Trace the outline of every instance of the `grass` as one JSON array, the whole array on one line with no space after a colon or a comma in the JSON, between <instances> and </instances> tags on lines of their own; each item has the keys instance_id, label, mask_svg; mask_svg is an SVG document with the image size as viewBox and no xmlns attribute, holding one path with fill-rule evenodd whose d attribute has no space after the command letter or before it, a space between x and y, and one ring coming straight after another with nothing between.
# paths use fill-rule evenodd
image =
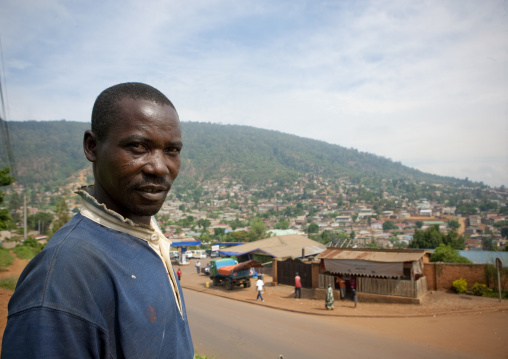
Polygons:
<instances>
[{"instance_id":1,"label":"grass","mask_svg":"<svg viewBox=\"0 0 508 359\"><path fill-rule=\"evenodd\" d=\"M488 297L493 298L499 298L499 293L497 289L494 289L493 292L489 293L488 296ZM508 300L508 291L501 291L501 298L507 300Z\"/></svg>"},{"instance_id":2,"label":"grass","mask_svg":"<svg viewBox=\"0 0 508 359\"><path fill-rule=\"evenodd\" d=\"M13 264L14 258L10 252L10 251L4 248L0 248L0 267L3 268L9 266Z\"/></svg>"},{"instance_id":3,"label":"grass","mask_svg":"<svg viewBox=\"0 0 508 359\"><path fill-rule=\"evenodd\" d=\"M18 258L22 259L26 259L30 260L36 256L41 250L38 248L36 248L28 246L18 246L13 249L13 251L17 256Z\"/></svg>"},{"instance_id":4,"label":"grass","mask_svg":"<svg viewBox=\"0 0 508 359\"><path fill-rule=\"evenodd\" d=\"M12 277L2 278L0 280L0 288L2 288L10 290L14 290L16 286L18 279L19 278L15 277L10 276Z\"/></svg>"},{"instance_id":5,"label":"grass","mask_svg":"<svg viewBox=\"0 0 508 359\"><path fill-rule=\"evenodd\" d=\"M194 359L208 359L208 357L204 355L201 355L195 354ZM213 358L209 358L211 359L215 359L215 357L211 357Z\"/></svg>"}]
</instances>

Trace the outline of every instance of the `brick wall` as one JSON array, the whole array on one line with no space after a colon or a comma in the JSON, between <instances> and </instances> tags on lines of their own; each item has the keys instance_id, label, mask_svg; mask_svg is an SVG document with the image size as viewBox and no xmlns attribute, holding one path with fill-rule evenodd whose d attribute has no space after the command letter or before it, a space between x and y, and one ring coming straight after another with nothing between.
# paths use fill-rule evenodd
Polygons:
<instances>
[{"instance_id":1,"label":"brick wall","mask_svg":"<svg viewBox=\"0 0 508 359\"><path fill-rule=\"evenodd\" d=\"M477 282L482 284L486 284L485 269L485 264L463 264L441 263L426 263L424 266L424 271L423 275L427 277L427 286L428 290L439 290L443 289L447 290L452 288L452 282L460 278L465 279L468 285L468 291ZM503 290L508 289L508 282L503 279L502 284ZM491 287L493 287L493 283L491 283Z\"/></svg>"}]
</instances>

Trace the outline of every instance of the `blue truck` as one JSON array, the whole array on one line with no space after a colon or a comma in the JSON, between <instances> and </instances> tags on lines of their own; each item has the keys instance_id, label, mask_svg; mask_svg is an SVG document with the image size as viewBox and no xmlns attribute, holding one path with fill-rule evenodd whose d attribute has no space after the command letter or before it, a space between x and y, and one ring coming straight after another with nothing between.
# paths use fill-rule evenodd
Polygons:
<instances>
[{"instance_id":1,"label":"blue truck","mask_svg":"<svg viewBox=\"0 0 508 359\"><path fill-rule=\"evenodd\" d=\"M214 259L210 263L210 278L213 282L213 286L217 286L224 282L227 290L231 290L236 286L243 286L245 289L251 286L250 278L251 278L255 275L254 267L261 267L260 263L254 260L240 263L235 259L231 258Z\"/></svg>"}]
</instances>

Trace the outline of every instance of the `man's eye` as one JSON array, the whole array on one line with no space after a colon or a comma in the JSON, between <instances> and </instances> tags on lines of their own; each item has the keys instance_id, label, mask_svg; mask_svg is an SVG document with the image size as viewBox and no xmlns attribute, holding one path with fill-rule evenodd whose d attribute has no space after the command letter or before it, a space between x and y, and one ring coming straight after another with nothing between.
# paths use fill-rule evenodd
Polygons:
<instances>
[{"instance_id":1,"label":"man's eye","mask_svg":"<svg viewBox=\"0 0 508 359\"><path fill-rule=\"evenodd\" d=\"M134 143L130 145L131 148L137 151L143 151L145 150L145 146L143 144L139 143Z\"/></svg>"},{"instance_id":2,"label":"man's eye","mask_svg":"<svg viewBox=\"0 0 508 359\"><path fill-rule=\"evenodd\" d=\"M180 149L175 147L171 148L166 149L166 152L172 154L176 154L180 153Z\"/></svg>"}]
</instances>

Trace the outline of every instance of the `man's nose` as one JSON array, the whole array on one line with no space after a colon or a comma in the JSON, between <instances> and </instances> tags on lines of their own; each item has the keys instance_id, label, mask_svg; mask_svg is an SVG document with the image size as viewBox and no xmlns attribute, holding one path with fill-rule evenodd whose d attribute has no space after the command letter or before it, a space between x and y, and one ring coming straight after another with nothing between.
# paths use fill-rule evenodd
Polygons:
<instances>
[{"instance_id":1,"label":"man's nose","mask_svg":"<svg viewBox=\"0 0 508 359\"><path fill-rule=\"evenodd\" d=\"M160 151L155 151L151 153L146 165L144 167L144 172L150 174L158 176L163 176L169 174L169 170L166 156Z\"/></svg>"}]
</instances>

